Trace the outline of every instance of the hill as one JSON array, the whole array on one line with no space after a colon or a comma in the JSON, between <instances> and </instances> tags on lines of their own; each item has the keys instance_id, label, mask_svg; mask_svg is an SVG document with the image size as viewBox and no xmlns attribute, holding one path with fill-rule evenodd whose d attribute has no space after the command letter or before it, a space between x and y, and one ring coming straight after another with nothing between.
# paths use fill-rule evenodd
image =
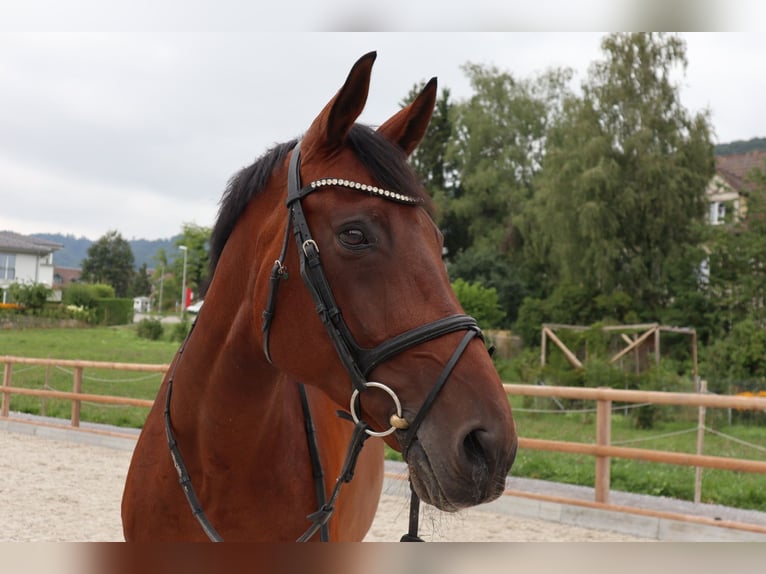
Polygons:
<instances>
[{"instance_id":1,"label":"hill","mask_svg":"<svg viewBox=\"0 0 766 574\"><path fill-rule=\"evenodd\" d=\"M80 268L83 260L87 257L88 248L95 242L85 237L79 237L69 234L34 233L34 236L61 244L65 247L54 253L54 262L57 267ZM130 245L134 256L136 270L145 262L149 268L156 266L153 257L161 247L171 252L177 236L172 238L154 240L138 239L127 240Z\"/></svg>"},{"instance_id":2,"label":"hill","mask_svg":"<svg viewBox=\"0 0 766 574\"><path fill-rule=\"evenodd\" d=\"M729 155L740 154L756 150L766 150L766 138L752 138L749 140L739 140L723 144L719 144L715 146L715 155Z\"/></svg>"}]
</instances>

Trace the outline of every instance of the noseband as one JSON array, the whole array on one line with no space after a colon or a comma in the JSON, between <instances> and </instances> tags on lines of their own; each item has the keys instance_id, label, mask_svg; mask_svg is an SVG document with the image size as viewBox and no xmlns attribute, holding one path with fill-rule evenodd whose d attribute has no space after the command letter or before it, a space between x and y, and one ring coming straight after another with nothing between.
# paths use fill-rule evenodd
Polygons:
<instances>
[{"instance_id":1,"label":"noseband","mask_svg":"<svg viewBox=\"0 0 766 574\"><path fill-rule=\"evenodd\" d=\"M301 201L311 193L329 187L342 187L366 193L401 204L415 206L422 200L380 188L343 179L321 179L300 187L300 141L292 151L289 167L287 200L288 218L281 252L272 269L268 296L262 324L264 354L272 362L269 345L271 324L275 313L278 287L288 276L285 264L291 229L298 250L301 276L316 305L316 309L343 365L354 384L350 402L350 417L355 426L341 473L328 500L325 496L323 480L317 480L318 511L308 516L312 524L297 541L307 541L319 530L323 540L329 539L327 524L334 511L334 504L342 485L352 479L357 458L366 439L370 436L386 436L398 430L405 434L399 439L405 461L423 421L463 353L475 336L484 339L475 319L465 314L456 314L433 321L401 333L371 349L362 347L357 343L343 317L321 264L318 244L312 237ZM416 346L457 331L466 332L412 421L403 418L402 406L394 390L380 382L368 381L367 376L383 362ZM191 478L181 455L170 420L170 405L175 372L196 321L179 351L168 381L164 416L168 445L184 493L195 517L212 542L223 540L208 520L191 484ZM390 419L391 428L380 432L373 431L358 415L360 395L372 387L388 393L395 405L395 412ZM305 391L300 389L315 476L321 476L316 448ZM417 535L419 499L412 490L409 531L401 541L422 541Z\"/></svg>"}]
</instances>

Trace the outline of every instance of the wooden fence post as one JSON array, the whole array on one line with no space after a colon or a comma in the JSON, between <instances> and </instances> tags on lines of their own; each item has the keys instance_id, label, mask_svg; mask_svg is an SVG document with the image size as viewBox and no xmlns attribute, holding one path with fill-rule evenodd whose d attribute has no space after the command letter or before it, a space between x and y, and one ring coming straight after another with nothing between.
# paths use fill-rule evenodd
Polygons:
<instances>
[{"instance_id":1,"label":"wooden fence post","mask_svg":"<svg viewBox=\"0 0 766 574\"><path fill-rule=\"evenodd\" d=\"M72 400L71 419L71 426L76 427L80 427L80 419L81 401L77 400ZM74 372L73 392L77 394L82 393L83 367L75 367Z\"/></svg>"},{"instance_id":2,"label":"wooden fence post","mask_svg":"<svg viewBox=\"0 0 766 574\"><path fill-rule=\"evenodd\" d=\"M704 448L705 421L706 415L706 406L698 406L698 421L696 455L702 455ZM698 466L695 469L695 481L694 502L698 505L701 501L702 473L702 467ZM699 394L707 394L707 380L699 380Z\"/></svg>"},{"instance_id":3,"label":"wooden fence post","mask_svg":"<svg viewBox=\"0 0 766 574\"><path fill-rule=\"evenodd\" d=\"M50 390L50 377L52 366L50 363L46 367L44 386L44 390ZM41 399L41 414L44 418L47 414L47 398L43 396Z\"/></svg>"},{"instance_id":4,"label":"wooden fence post","mask_svg":"<svg viewBox=\"0 0 766 574\"><path fill-rule=\"evenodd\" d=\"M13 363L11 362L4 363L4 367L3 386L8 387L13 386L11 385L12 375L12 369ZM9 415L10 395L6 393L2 393L1 405L0 410L0 414L4 417L8 417Z\"/></svg>"},{"instance_id":5,"label":"wooden fence post","mask_svg":"<svg viewBox=\"0 0 766 574\"><path fill-rule=\"evenodd\" d=\"M610 463L611 461L609 456L596 456L595 469L595 498L596 502L607 504L609 503L610 488ZM597 446L610 446L611 442L611 416L612 400L597 400L596 440Z\"/></svg>"}]
</instances>

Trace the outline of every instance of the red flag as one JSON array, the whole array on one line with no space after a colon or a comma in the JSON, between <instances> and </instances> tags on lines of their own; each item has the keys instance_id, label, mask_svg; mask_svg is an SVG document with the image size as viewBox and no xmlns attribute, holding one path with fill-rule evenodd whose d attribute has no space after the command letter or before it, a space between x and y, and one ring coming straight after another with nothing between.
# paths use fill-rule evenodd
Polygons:
<instances>
[{"instance_id":1,"label":"red flag","mask_svg":"<svg viewBox=\"0 0 766 574\"><path fill-rule=\"evenodd\" d=\"M192 301L192 289L187 287L184 305L184 309L185 309L191 305Z\"/></svg>"}]
</instances>

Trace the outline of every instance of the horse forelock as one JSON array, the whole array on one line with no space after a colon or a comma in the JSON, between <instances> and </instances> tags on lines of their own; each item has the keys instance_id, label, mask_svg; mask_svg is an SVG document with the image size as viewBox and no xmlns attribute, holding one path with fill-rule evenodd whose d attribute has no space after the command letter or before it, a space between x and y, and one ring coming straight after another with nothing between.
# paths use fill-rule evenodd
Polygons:
<instances>
[{"instance_id":1,"label":"horse forelock","mask_svg":"<svg viewBox=\"0 0 766 574\"><path fill-rule=\"evenodd\" d=\"M285 161L288 154L299 141L295 139L284 143L273 146L252 164L242 169L230 179L221 199L217 218L212 230L210 242L210 259L209 278L213 277L222 252L236 224L249 202L264 189L274 169ZM348 134L347 143L361 163L379 185L421 200L422 204L428 211L432 213L432 200L418 180L403 151L387 139L368 126L361 124L354 124ZM342 177L344 174L326 174L330 177Z\"/></svg>"}]
</instances>

